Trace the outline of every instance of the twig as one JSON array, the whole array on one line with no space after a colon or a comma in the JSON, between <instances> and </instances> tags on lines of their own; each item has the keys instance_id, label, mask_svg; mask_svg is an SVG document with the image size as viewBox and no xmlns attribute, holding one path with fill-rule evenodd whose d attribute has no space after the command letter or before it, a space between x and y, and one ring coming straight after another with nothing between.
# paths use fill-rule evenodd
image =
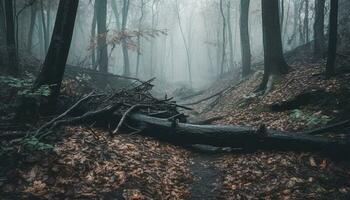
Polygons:
<instances>
[{"instance_id":1,"label":"twig","mask_svg":"<svg viewBox=\"0 0 350 200\"><path fill-rule=\"evenodd\" d=\"M118 133L120 129L124 123L125 120L128 115L136 109L143 107L150 107L147 105L138 104L136 105L135 105L129 108L123 115L116 128L113 132L113 134L114 134Z\"/></svg>"},{"instance_id":2,"label":"twig","mask_svg":"<svg viewBox=\"0 0 350 200\"><path fill-rule=\"evenodd\" d=\"M53 119L49 122L40 127L37 131L35 135L35 136L39 135L40 132L45 129L48 128L53 125L56 121L60 120L70 113L73 110L77 107L83 102L93 96L95 96L92 94L94 94L92 91L91 93L81 99L77 102L71 107L63 113L57 117Z\"/></svg>"}]
</instances>

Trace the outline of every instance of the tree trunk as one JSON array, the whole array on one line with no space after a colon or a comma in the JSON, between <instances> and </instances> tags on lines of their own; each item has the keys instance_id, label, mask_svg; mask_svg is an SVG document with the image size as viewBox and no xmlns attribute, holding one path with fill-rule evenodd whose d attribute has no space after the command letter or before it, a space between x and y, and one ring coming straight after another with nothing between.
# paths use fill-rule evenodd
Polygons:
<instances>
[{"instance_id":1,"label":"tree trunk","mask_svg":"<svg viewBox=\"0 0 350 200\"><path fill-rule=\"evenodd\" d=\"M280 0L279 4L280 14L280 18L281 30L283 30L283 26L284 22L285 11L284 0Z\"/></svg>"},{"instance_id":2,"label":"tree trunk","mask_svg":"<svg viewBox=\"0 0 350 200\"><path fill-rule=\"evenodd\" d=\"M32 53L33 40L33 36L34 28L36 22L37 8L37 3L36 5L35 1L31 7L31 12L30 23L28 35L27 44L27 51L28 53Z\"/></svg>"},{"instance_id":3,"label":"tree trunk","mask_svg":"<svg viewBox=\"0 0 350 200\"><path fill-rule=\"evenodd\" d=\"M329 78L335 74L336 54L337 48L337 44L338 24L338 0L331 0L331 4L329 28L329 39L328 56L326 70L326 76Z\"/></svg>"},{"instance_id":4,"label":"tree trunk","mask_svg":"<svg viewBox=\"0 0 350 200\"><path fill-rule=\"evenodd\" d=\"M221 12L223 26L222 27L222 39L223 37L222 44L222 50L221 61L220 76L223 76L224 72L224 68L226 53L226 20L223 7L223 0L220 0L220 14Z\"/></svg>"},{"instance_id":5,"label":"tree trunk","mask_svg":"<svg viewBox=\"0 0 350 200\"><path fill-rule=\"evenodd\" d=\"M283 56L283 49L282 44L280 22L279 17L278 0L262 0L262 8L263 34L264 56L264 75L262 84L259 90L266 90L268 85L269 80L273 80L270 76L280 75L288 71L288 67Z\"/></svg>"},{"instance_id":6,"label":"tree trunk","mask_svg":"<svg viewBox=\"0 0 350 200\"><path fill-rule=\"evenodd\" d=\"M108 39L106 38L107 34L106 22L107 14L107 0L95 0L96 11L96 15L98 34L97 46L98 52L98 59L99 71L103 72L104 73L108 73L108 52L106 40Z\"/></svg>"},{"instance_id":7,"label":"tree trunk","mask_svg":"<svg viewBox=\"0 0 350 200\"><path fill-rule=\"evenodd\" d=\"M10 75L17 76L19 71L18 70L18 58L16 46L15 33L14 9L13 6L14 0L5 0L5 4L6 22L6 28L7 48L9 62L8 66L7 71Z\"/></svg>"},{"instance_id":8,"label":"tree trunk","mask_svg":"<svg viewBox=\"0 0 350 200\"><path fill-rule=\"evenodd\" d=\"M144 0L141 0L141 5L140 9L141 13L138 24L138 31L139 33L137 37L137 55L136 72L136 77L140 76L139 75L139 72L140 58L142 54L141 53L141 38L140 34L142 30L142 26L144 15Z\"/></svg>"},{"instance_id":9,"label":"tree trunk","mask_svg":"<svg viewBox=\"0 0 350 200\"><path fill-rule=\"evenodd\" d=\"M249 17L249 12L250 0L241 0L241 4L240 27L241 46L242 66L242 73L243 77L245 77L250 74L251 70L251 53L250 46L249 29L248 25Z\"/></svg>"},{"instance_id":10,"label":"tree trunk","mask_svg":"<svg viewBox=\"0 0 350 200\"><path fill-rule=\"evenodd\" d=\"M297 1L294 1L293 4L294 9L293 14L294 18L293 16L293 46L296 47L297 47L299 43L298 44L299 39L298 41L298 34L299 36L298 32L299 16L299 10Z\"/></svg>"},{"instance_id":11,"label":"tree trunk","mask_svg":"<svg viewBox=\"0 0 350 200\"><path fill-rule=\"evenodd\" d=\"M42 25L41 23L43 32L44 40L44 51L46 55L48 48L49 44L48 39L49 41L48 36L48 32L46 31L48 31L46 22L45 17L44 9L43 0L41 0L40 3L41 8L40 9L41 13Z\"/></svg>"},{"instance_id":12,"label":"tree trunk","mask_svg":"<svg viewBox=\"0 0 350 200\"><path fill-rule=\"evenodd\" d=\"M315 14L314 33L314 54L315 58L323 58L324 56L325 41L324 30L324 25L325 5L325 0L318 0L316 1L315 2Z\"/></svg>"},{"instance_id":13,"label":"tree trunk","mask_svg":"<svg viewBox=\"0 0 350 200\"><path fill-rule=\"evenodd\" d=\"M47 112L53 111L55 107L60 91L62 81L68 56L72 38L79 0L60 0L55 23L52 39L42 68L40 72L34 85L34 89L37 89L44 85L50 86L51 91L50 95L48 99L47 105L43 105L48 108Z\"/></svg>"},{"instance_id":14,"label":"tree trunk","mask_svg":"<svg viewBox=\"0 0 350 200\"><path fill-rule=\"evenodd\" d=\"M308 43L309 41L309 0L305 0L305 11L304 24L304 28L305 42L303 43Z\"/></svg>"},{"instance_id":15,"label":"tree trunk","mask_svg":"<svg viewBox=\"0 0 350 200\"><path fill-rule=\"evenodd\" d=\"M46 24L47 30L47 37L48 41L50 40L51 30L51 8L52 4L51 6L52 1L47 1L47 7L46 20L47 26Z\"/></svg>"},{"instance_id":16,"label":"tree trunk","mask_svg":"<svg viewBox=\"0 0 350 200\"><path fill-rule=\"evenodd\" d=\"M185 47L187 59L187 64L189 79L190 86L192 87L192 80L191 63L190 53L189 51L188 42L186 40L182 26L182 24L180 16L180 12L179 7L178 0L176 0L176 11L178 22L179 27L183 41Z\"/></svg>"},{"instance_id":17,"label":"tree trunk","mask_svg":"<svg viewBox=\"0 0 350 200\"><path fill-rule=\"evenodd\" d=\"M92 68L93 70L97 70L98 64L97 66L96 59L96 47L95 45L96 35L97 19L96 21L97 15L96 9L97 11L97 5L95 1L93 16L91 26L91 30L90 32L91 36L90 40L91 50L91 62Z\"/></svg>"},{"instance_id":18,"label":"tree trunk","mask_svg":"<svg viewBox=\"0 0 350 200\"><path fill-rule=\"evenodd\" d=\"M5 11L3 5L3 0L0 0L0 30L4 30L2 31L0 31L0 46L6 46L6 32L5 15ZM3 53L4 53L0 48L0 65L5 65L4 60ZM0 72L2 70L1 68Z\"/></svg>"},{"instance_id":19,"label":"tree trunk","mask_svg":"<svg viewBox=\"0 0 350 200\"><path fill-rule=\"evenodd\" d=\"M121 30L120 17L119 11L118 10L117 1L115 0L111 0L111 7L113 11L116 21L116 26L118 31Z\"/></svg>"},{"instance_id":20,"label":"tree trunk","mask_svg":"<svg viewBox=\"0 0 350 200\"><path fill-rule=\"evenodd\" d=\"M127 37L127 31L126 29L128 16L130 1L131 0L123 0L123 4L122 21L122 30L123 34L122 43L122 47L124 62L124 76L130 76L130 63L128 50Z\"/></svg>"},{"instance_id":21,"label":"tree trunk","mask_svg":"<svg viewBox=\"0 0 350 200\"><path fill-rule=\"evenodd\" d=\"M229 48L229 64L230 64L229 68L233 69L234 67L234 51L233 38L231 22L231 3L229 0L227 7L227 16L228 32Z\"/></svg>"},{"instance_id":22,"label":"tree trunk","mask_svg":"<svg viewBox=\"0 0 350 200\"><path fill-rule=\"evenodd\" d=\"M227 147L242 148L248 150L264 149L265 150L310 151L318 151L331 152L334 150L350 150L350 145L345 143L325 138L312 136L301 133L289 133L267 130L263 126L259 129L255 129L251 127L231 126L201 125L196 125L173 122L165 119L161 119L139 114L131 114L128 123L140 130L139 134L153 137L182 145L187 145L200 144L211 145L219 147Z\"/></svg>"}]
</instances>

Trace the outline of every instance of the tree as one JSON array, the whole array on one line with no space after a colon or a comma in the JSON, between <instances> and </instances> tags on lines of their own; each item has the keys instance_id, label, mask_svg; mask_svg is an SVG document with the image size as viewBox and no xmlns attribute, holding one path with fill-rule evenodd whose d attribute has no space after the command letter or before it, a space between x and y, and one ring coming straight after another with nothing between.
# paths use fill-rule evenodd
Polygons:
<instances>
[{"instance_id":1,"label":"tree","mask_svg":"<svg viewBox=\"0 0 350 200\"><path fill-rule=\"evenodd\" d=\"M91 36L90 40L91 50L91 59L92 69L97 70L96 57L96 52L95 48L94 43L96 37L96 33L97 19L96 21L97 15L96 17L97 13L96 14L97 7L95 2L94 8L92 21L91 26L91 30L90 32Z\"/></svg>"},{"instance_id":2,"label":"tree","mask_svg":"<svg viewBox=\"0 0 350 200\"><path fill-rule=\"evenodd\" d=\"M336 54L337 48L338 20L338 0L331 0L330 18L329 27L329 37L328 56L326 70L326 77L330 78L332 76L335 74L335 70Z\"/></svg>"},{"instance_id":3,"label":"tree","mask_svg":"<svg viewBox=\"0 0 350 200\"><path fill-rule=\"evenodd\" d=\"M224 66L226 54L226 18L224 13L223 4L223 0L220 0L220 14L221 12L223 26L222 27L222 35L223 39L222 42L222 46L221 63L221 67L220 76L223 76L224 72Z\"/></svg>"},{"instance_id":4,"label":"tree","mask_svg":"<svg viewBox=\"0 0 350 200\"><path fill-rule=\"evenodd\" d=\"M113 11L114 17L115 15L116 23L117 30L120 30L121 28L120 19L120 15L118 9L117 1L115 0L111 0L111 7Z\"/></svg>"},{"instance_id":5,"label":"tree","mask_svg":"<svg viewBox=\"0 0 350 200\"><path fill-rule=\"evenodd\" d=\"M189 79L190 86L192 87L192 80L191 63L190 54L189 50L188 43L184 34L184 33L180 16L180 10L178 0L175 1L176 5L176 13L179 27L184 44L186 52L187 59L187 63Z\"/></svg>"},{"instance_id":6,"label":"tree","mask_svg":"<svg viewBox=\"0 0 350 200\"><path fill-rule=\"evenodd\" d=\"M140 13L141 11L140 17L138 21L138 30L139 34L137 36L137 53L136 70L136 77L140 76L139 75L140 58L141 56L141 36L140 34L142 30L142 26L144 15L145 15L144 10L145 4L144 0L140 0Z\"/></svg>"},{"instance_id":7,"label":"tree","mask_svg":"<svg viewBox=\"0 0 350 200\"><path fill-rule=\"evenodd\" d=\"M6 33L5 29L6 31L5 16L5 12L3 6L3 0L0 0L0 30L4 30L5 31L0 31L0 45L1 47L6 45ZM3 56L1 51L0 56L0 65L3 65L4 63L4 61Z\"/></svg>"},{"instance_id":8,"label":"tree","mask_svg":"<svg viewBox=\"0 0 350 200\"><path fill-rule=\"evenodd\" d=\"M46 54L48 49L49 43L49 35L48 30L47 23L45 19L44 4L43 0L41 0L40 3L41 19L42 24L41 22L43 32L44 40L44 48Z\"/></svg>"},{"instance_id":9,"label":"tree","mask_svg":"<svg viewBox=\"0 0 350 200\"><path fill-rule=\"evenodd\" d=\"M241 41L242 69L242 73L243 77L245 77L250 74L251 68L251 53L250 46L249 29L248 25L249 17L249 12L250 0L241 0L240 19L240 31Z\"/></svg>"},{"instance_id":10,"label":"tree","mask_svg":"<svg viewBox=\"0 0 350 200\"><path fill-rule=\"evenodd\" d=\"M14 13L14 9L13 7L14 1L12 0L5 0L6 26L7 49L8 54L9 64L7 70L8 73L14 76L18 76L18 58L16 46L15 31Z\"/></svg>"},{"instance_id":11,"label":"tree","mask_svg":"<svg viewBox=\"0 0 350 200\"><path fill-rule=\"evenodd\" d=\"M122 20L122 30L121 30L123 34L122 43L122 47L124 63L124 76L130 76L130 65L128 49L127 38L127 32L126 28L127 24L128 15L130 3L130 0L123 0Z\"/></svg>"},{"instance_id":12,"label":"tree","mask_svg":"<svg viewBox=\"0 0 350 200\"><path fill-rule=\"evenodd\" d=\"M278 0L262 0L262 11L263 33L264 59L264 74L263 81L259 90L267 92L270 90L275 77L284 73L288 72L288 66L283 56L283 51L281 35L281 31L279 13L278 4Z\"/></svg>"},{"instance_id":13,"label":"tree","mask_svg":"<svg viewBox=\"0 0 350 200\"><path fill-rule=\"evenodd\" d=\"M98 34L97 45L98 53L97 60L98 58L99 71L101 72L108 73L108 52L106 39L107 31L106 23L107 13L107 0L95 0L96 12L97 29Z\"/></svg>"},{"instance_id":14,"label":"tree","mask_svg":"<svg viewBox=\"0 0 350 200\"><path fill-rule=\"evenodd\" d=\"M61 84L63 77L70 47L71 42L72 38L79 0L60 0L56 18L55 24L51 41L44 63L40 72L36 80L34 85L34 89L37 89L44 85L50 86L51 92L48 101L45 105L49 112L53 110L55 106L60 92Z\"/></svg>"},{"instance_id":15,"label":"tree","mask_svg":"<svg viewBox=\"0 0 350 200\"><path fill-rule=\"evenodd\" d=\"M305 6L305 10L304 25L304 31L305 39L304 37L305 41L303 42L308 43L309 41L309 0L304 0Z\"/></svg>"},{"instance_id":16,"label":"tree","mask_svg":"<svg viewBox=\"0 0 350 200\"><path fill-rule=\"evenodd\" d=\"M314 56L317 58L322 58L324 55L325 40L324 31L324 25L325 5L325 0L318 0L316 1L315 2L315 14L314 33Z\"/></svg>"},{"instance_id":17,"label":"tree","mask_svg":"<svg viewBox=\"0 0 350 200\"><path fill-rule=\"evenodd\" d=\"M228 28L227 26L228 31L229 53L229 62L230 66L228 67L233 68L234 66L234 52L233 37L231 23L231 3L232 2L228 1L227 8L227 22Z\"/></svg>"},{"instance_id":18,"label":"tree","mask_svg":"<svg viewBox=\"0 0 350 200\"><path fill-rule=\"evenodd\" d=\"M35 1L31 7L31 10L30 23L28 35L27 44L27 52L30 53L32 52L33 38L34 28L36 20L37 12L37 4L36 5Z\"/></svg>"}]
</instances>

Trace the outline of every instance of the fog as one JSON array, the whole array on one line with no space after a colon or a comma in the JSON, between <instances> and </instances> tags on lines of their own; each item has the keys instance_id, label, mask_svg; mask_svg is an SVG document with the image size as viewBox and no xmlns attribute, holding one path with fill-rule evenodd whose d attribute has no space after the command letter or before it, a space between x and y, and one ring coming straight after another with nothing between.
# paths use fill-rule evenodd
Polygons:
<instances>
[{"instance_id":1,"label":"fog","mask_svg":"<svg viewBox=\"0 0 350 200\"><path fill-rule=\"evenodd\" d=\"M212 83L223 76L220 71L223 51L223 17L220 11L220 0L131 0L128 14L126 30L128 36L128 47L131 76L145 80L156 76L158 83L168 87L179 85L195 88L202 88ZM91 56L95 51L98 37L106 37L108 48L108 72L123 75L124 71L124 62L121 42L119 37L122 18L123 0L108 0L107 11L107 34L93 38L91 34L94 11L94 2L85 0L80 1L68 62L71 65L89 68L93 68ZM239 20L240 16L240 1L223 1L223 9L226 21L225 40L224 75L234 78L240 78L241 62L240 28ZM301 12L301 16L294 16L296 1L285 1L282 12L284 20L282 24L282 39L284 43L284 51L288 51L304 42L296 32L301 27L296 27L297 23L305 21L305 13ZM250 7L249 20L250 42L253 63L263 62L263 53L261 7L259 0L252 0ZM42 60L45 54L43 41L42 26L40 25L41 15L37 14L37 21L33 37L33 55ZM51 35L57 10L58 1L47 1L42 12L47 15L52 24L47 27ZM30 9L26 9L20 17L20 28L19 41L26 41L27 36L25 31L28 27ZM314 12L310 9L308 24L313 24ZM137 73L137 58L139 52L139 73ZM20 47L25 48L25 42L19 42ZM309 26L309 34L312 35L312 27ZM140 35L140 45L137 41L137 35ZM310 2L310 7L315 6Z\"/></svg>"}]
</instances>

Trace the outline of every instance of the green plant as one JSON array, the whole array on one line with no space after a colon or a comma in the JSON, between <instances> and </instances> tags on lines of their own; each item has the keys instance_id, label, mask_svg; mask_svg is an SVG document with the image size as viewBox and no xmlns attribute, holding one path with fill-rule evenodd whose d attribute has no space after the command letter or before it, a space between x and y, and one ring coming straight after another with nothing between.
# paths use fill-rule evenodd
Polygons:
<instances>
[{"instance_id":1,"label":"green plant","mask_svg":"<svg viewBox=\"0 0 350 200\"><path fill-rule=\"evenodd\" d=\"M39 88L35 90L32 90L32 88L34 77L30 74L27 75L28 78L24 79L15 78L10 76L0 76L0 83L7 85L9 87L14 88L18 90L17 93L18 96L35 97L45 96L49 96L51 91L49 85L44 85Z\"/></svg>"},{"instance_id":2,"label":"green plant","mask_svg":"<svg viewBox=\"0 0 350 200\"><path fill-rule=\"evenodd\" d=\"M50 145L52 144L47 144L42 142L38 139L35 137L29 137L24 139L23 138L22 143L23 145L26 149L36 151L44 151L53 150L54 146Z\"/></svg>"},{"instance_id":3,"label":"green plant","mask_svg":"<svg viewBox=\"0 0 350 200\"><path fill-rule=\"evenodd\" d=\"M302 121L306 121L307 125L310 126L315 126L320 124L324 125L328 123L331 119L330 117L326 115L322 115L318 112L319 113L312 113L304 112L298 109L296 109L292 111L291 116L294 120Z\"/></svg>"}]
</instances>

